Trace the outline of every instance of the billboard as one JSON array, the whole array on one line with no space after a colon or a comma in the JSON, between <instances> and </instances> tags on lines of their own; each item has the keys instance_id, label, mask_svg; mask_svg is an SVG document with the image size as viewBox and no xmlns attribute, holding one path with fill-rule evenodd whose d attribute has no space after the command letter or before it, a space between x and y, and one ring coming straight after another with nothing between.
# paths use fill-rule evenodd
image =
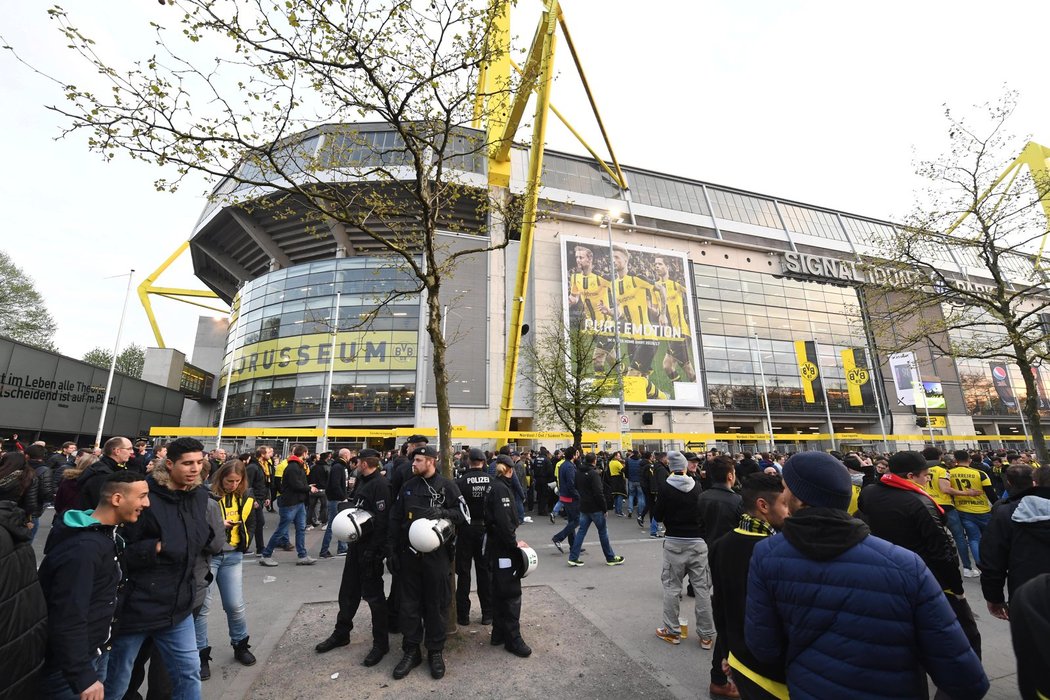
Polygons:
<instances>
[{"instance_id":1,"label":"billboard","mask_svg":"<svg viewBox=\"0 0 1050 700\"><path fill-rule=\"evenodd\" d=\"M563 317L567 326L578 326L585 332L599 335L602 339L595 351L595 367L609 366L618 353L623 362L625 403L652 406L703 406L703 393L697 366L698 351L692 287L688 260L683 253L634 245L614 244L611 253L608 243L592 239L561 237L563 280ZM615 406L619 399L613 398L606 402ZM617 330L620 338L619 348L615 347Z\"/></svg>"}]
</instances>

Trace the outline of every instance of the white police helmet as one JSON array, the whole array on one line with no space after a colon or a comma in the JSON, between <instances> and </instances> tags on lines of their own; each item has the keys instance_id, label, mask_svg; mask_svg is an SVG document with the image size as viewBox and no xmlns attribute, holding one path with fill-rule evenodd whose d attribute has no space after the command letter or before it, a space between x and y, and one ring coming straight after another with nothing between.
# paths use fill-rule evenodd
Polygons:
<instances>
[{"instance_id":1,"label":"white police helmet","mask_svg":"<svg viewBox=\"0 0 1050 700\"><path fill-rule=\"evenodd\" d=\"M338 512L332 523L332 532L336 539L343 542L355 543L370 532L372 528L372 514L365 510L357 508L348 508Z\"/></svg>"},{"instance_id":2,"label":"white police helmet","mask_svg":"<svg viewBox=\"0 0 1050 700\"><path fill-rule=\"evenodd\" d=\"M453 537L454 531L450 521L446 519L438 519L420 518L412 523L409 530L409 542L412 548L418 552L423 553L433 552Z\"/></svg>"},{"instance_id":3,"label":"white police helmet","mask_svg":"<svg viewBox=\"0 0 1050 700\"><path fill-rule=\"evenodd\" d=\"M520 578L525 578L538 567L539 559L535 550L528 546L522 546L518 549L521 559Z\"/></svg>"}]
</instances>

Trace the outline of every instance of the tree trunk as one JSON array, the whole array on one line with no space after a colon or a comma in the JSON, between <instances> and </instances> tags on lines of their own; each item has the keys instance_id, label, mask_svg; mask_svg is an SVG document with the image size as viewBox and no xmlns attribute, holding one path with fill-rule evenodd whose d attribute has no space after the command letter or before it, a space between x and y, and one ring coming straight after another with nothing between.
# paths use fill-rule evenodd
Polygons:
<instances>
[{"instance_id":1,"label":"tree trunk","mask_svg":"<svg viewBox=\"0 0 1050 700\"><path fill-rule=\"evenodd\" d=\"M1026 398L1021 409L1024 415L1029 433L1037 456L1037 461L1041 464L1047 463L1047 450L1045 438L1042 430L1041 417L1039 411L1039 398L1037 386L1032 371L1032 367L1023 348L1015 346L1015 350L1018 368L1021 372L1026 391Z\"/></svg>"}]
</instances>

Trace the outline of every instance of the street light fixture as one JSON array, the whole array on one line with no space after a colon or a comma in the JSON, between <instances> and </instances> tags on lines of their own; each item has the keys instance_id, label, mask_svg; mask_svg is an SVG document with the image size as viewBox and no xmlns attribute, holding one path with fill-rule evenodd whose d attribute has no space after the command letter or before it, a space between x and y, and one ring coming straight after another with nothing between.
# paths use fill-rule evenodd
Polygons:
<instances>
[{"instance_id":1,"label":"street light fixture","mask_svg":"<svg viewBox=\"0 0 1050 700\"><path fill-rule=\"evenodd\" d=\"M596 213L593 218L599 224L599 228L606 230L608 243L610 271L610 284L612 291L612 304L615 350L615 357L619 371L617 372L619 393L619 416L621 421L626 414L624 381L622 363L622 351L619 327L619 314L615 264L614 260L612 232L613 224L623 223L622 213L617 210L612 209L605 213Z\"/></svg>"}]
</instances>

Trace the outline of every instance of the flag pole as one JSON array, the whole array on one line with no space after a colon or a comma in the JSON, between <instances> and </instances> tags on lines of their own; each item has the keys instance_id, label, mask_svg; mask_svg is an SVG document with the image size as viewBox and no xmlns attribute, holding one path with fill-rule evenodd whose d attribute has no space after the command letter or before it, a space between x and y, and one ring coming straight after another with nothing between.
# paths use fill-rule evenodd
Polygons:
<instances>
[{"instance_id":1,"label":"flag pole","mask_svg":"<svg viewBox=\"0 0 1050 700\"><path fill-rule=\"evenodd\" d=\"M103 432L105 419L107 414L108 403L111 393L118 353L132 284L133 276L135 270L131 269L128 274L129 279L122 311L111 361L96 438L94 443L96 447L101 447L101 439Z\"/></svg>"}]
</instances>

